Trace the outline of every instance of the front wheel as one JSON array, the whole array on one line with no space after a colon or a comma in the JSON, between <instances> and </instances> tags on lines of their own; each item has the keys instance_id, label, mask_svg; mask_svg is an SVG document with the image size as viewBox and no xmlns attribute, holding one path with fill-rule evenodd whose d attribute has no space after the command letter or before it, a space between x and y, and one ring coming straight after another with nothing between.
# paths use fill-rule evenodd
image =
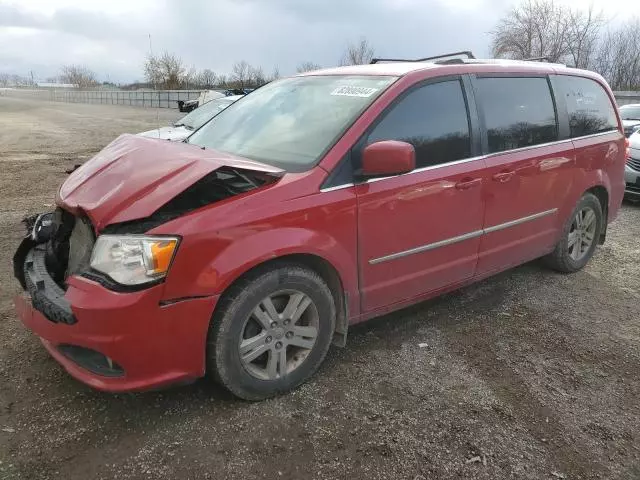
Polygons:
<instances>
[{"instance_id":1,"label":"front wheel","mask_svg":"<svg viewBox=\"0 0 640 480\"><path fill-rule=\"evenodd\" d=\"M294 265L282 265L277 267L256 272L232 287L219 306L210 327L208 343L208 369L220 383L238 397L248 400L261 400L291 390L309 378L320 366L330 346L335 324L335 307L332 295L326 283L317 273L302 266Z\"/></svg>"},{"instance_id":2,"label":"front wheel","mask_svg":"<svg viewBox=\"0 0 640 480\"><path fill-rule=\"evenodd\" d=\"M552 253L545 257L546 263L553 269L566 273L573 273L583 268L592 257L604 226L604 218L601 204L597 197L590 193L585 193L572 213L564 227L561 239Z\"/></svg>"}]
</instances>

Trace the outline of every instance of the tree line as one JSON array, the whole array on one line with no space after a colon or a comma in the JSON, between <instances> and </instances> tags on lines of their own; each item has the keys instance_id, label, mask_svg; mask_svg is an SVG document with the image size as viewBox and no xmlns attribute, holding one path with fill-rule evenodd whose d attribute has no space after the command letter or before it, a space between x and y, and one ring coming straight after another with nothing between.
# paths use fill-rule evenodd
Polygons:
<instances>
[{"instance_id":1,"label":"tree line","mask_svg":"<svg viewBox=\"0 0 640 480\"><path fill-rule=\"evenodd\" d=\"M522 0L520 4L511 8L498 22L490 33L492 54L495 58L522 59L540 58L598 72L605 77L614 90L640 90L640 22L636 17L621 23L615 23L602 12L591 7L587 9L572 8L551 0ZM236 62L229 73L216 72L207 68L200 70L187 66L178 55L168 52L157 55L150 55L144 60L143 69L145 83L130 84L129 88L147 87L161 89L255 88L280 77L277 65L268 74L259 66L252 65L243 60ZM67 65L62 67L59 77L49 79L73 84L81 88L91 88L98 85L96 74L83 65ZM375 55L375 50L365 37L357 41L347 44L339 61L340 65L368 64ZM0 74L0 86L16 85L25 86L33 85L33 77ZM300 73L319 69L323 67L312 61L299 62L296 70Z\"/></svg>"},{"instance_id":2,"label":"tree line","mask_svg":"<svg viewBox=\"0 0 640 480\"><path fill-rule=\"evenodd\" d=\"M274 67L270 74L266 74L261 66L254 66L243 60L234 63L229 74L215 72L210 69L204 69L199 71L194 68L189 69L179 56L166 51L158 55L149 54L144 63L144 75L147 83L159 89L167 89L236 88L256 88L276 79L280 78L279 67ZM369 63L373 57L375 51L366 38L362 38L358 41L350 43L346 46L340 61L340 65L351 65ZM321 69L321 65L311 61L305 61L298 64L296 71L300 73Z\"/></svg>"},{"instance_id":3,"label":"tree line","mask_svg":"<svg viewBox=\"0 0 640 480\"><path fill-rule=\"evenodd\" d=\"M60 75L46 78L46 82L53 83L60 83L71 84L83 89L94 87L99 84L96 74L87 67L80 65L65 65L61 67ZM29 76L24 76L13 74L0 73L0 87L14 86L23 87L35 86L36 84L33 78L33 73Z\"/></svg>"},{"instance_id":4,"label":"tree line","mask_svg":"<svg viewBox=\"0 0 640 480\"><path fill-rule=\"evenodd\" d=\"M491 47L493 56L497 58L523 59L541 57L551 62L560 62L574 67L596 71L605 77L613 90L640 90L640 22L635 18L616 24L601 11L597 11L592 7L585 9L573 8L556 3L552 0L525 0L513 8L500 20L491 34Z\"/></svg>"},{"instance_id":5,"label":"tree line","mask_svg":"<svg viewBox=\"0 0 640 480\"><path fill-rule=\"evenodd\" d=\"M166 51L158 55L149 54L143 63L144 83L137 82L129 85L120 85L121 88L138 88L145 87L165 90L184 89L241 88L256 88L281 77L279 69L276 65L269 73L265 73L261 66L254 66L243 60L234 63L230 73L219 73L207 68L198 71L193 67L189 68L178 55ZM46 78L47 82L72 84L81 89L93 88L99 85L96 73L82 65L64 65L58 76ZM365 37L360 40L347 44L340 60L340 65L368 64L374 56L374 49ZM0 86L35 86L32 75L28 77L16 75L0 74ZM300 73L324 68L319 64L311 61L305 61L298 64L296 71ZM114 85L104 81L102 84Z\"/></svg>"}]
</instances>

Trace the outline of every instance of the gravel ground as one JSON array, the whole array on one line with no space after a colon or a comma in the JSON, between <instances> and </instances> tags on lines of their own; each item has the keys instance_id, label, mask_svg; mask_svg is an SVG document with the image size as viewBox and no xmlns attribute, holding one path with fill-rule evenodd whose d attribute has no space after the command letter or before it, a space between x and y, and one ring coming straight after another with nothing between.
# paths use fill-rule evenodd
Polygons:
<instances>
[{"instance_id":1,"label":"gravel ground","mask_svg":"<svg viewBox=\"0 0 640 480\"><path fill-rule=\"evenodd\" d=\"M640 473L640 323L637 312L640 299L640 207L625 205L606 242L583 273L567 276L550 272L534 262L449 295L352 328L347 349L332 349L322 370L308 383L291 394L257 404L238 401L207 381L159 392L113 395L95 392L73 380L46 353L37 339L17 321L10 298L18 291L9 262L22 234L21 217L48 208L67 168L91 155L121 132L137 132L175 119L179 112L125 107L40 102L4 97L0 99L0 247L0 479L267 478L468 479L639 479Z\"/></svg>"}]
</instances>

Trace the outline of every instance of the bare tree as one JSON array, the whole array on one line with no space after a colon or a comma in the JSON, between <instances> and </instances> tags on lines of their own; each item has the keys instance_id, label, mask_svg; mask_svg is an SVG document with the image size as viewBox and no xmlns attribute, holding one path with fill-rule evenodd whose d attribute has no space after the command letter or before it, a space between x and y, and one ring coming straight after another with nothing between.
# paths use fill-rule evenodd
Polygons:
<instances>
[{"instance_id":1,"label":"bare tree","mask_svg":"<svg viewBox=\"0 0 640 480\"><path fill-rule=\"evenodd\" d=\"M640 87L640 20L636 19L617 27L603 31L608 19L600 12L596 12L592 7L587 10L573 9L556 3L552 0L524 0L519 5L511 9L505 17L501 19L492 33L492 48L494 56L518 59L542 56L552 61L564 62L576 67L595 70L606 78L614 90L634 90Z\"/></svg>"},{"instance_id":2,"label":"bare tree","mask_svg":"<svg viewBox=\"0 0 640 480\"><path fill-rule=\"evenodd\" d=\"M231 77L237 84L238 88L244 88L250 80L250 71L252 68L246 61L242 60L234 64L232 68L232 72Z\"/></svg>"},{"instance_id":3,"label":"bare tree","mask_svg":"<svg viewBox=\"0 0 640 480\"><path fill-rule=\"evenodd\" d=\"M209 69L204 69L194 77L193 83L197 84L199 87L208 89L212 88L216 85L217 77L213 71Z\"/></svg>"},{"instance_id":4,"label":"bare tree","mask_svg":"<svg viewBox=\"0 0 640 480\"><path fill-rule=\"evenodd\" d=\"M144 65L144 70L147 81L157 87L168 89L178 89L189 81L189 73L179 56L165 52L160 56L149 55Z\"/></svg>"},{"instance_id":5,"label":"bare tree","mask_svg":"<svg viewBox=\"0 0 640 480\"><path fill-rule=\"evenodd\" d=\"M640 51L637 46L640 41L640 21L636 19L614 30L609 30L603 35L598 47L593 64L593 68L606 78L614 90L637 90L640 86Z\"/></svg>"},{"instance_id":6,"label":"bare tree","mask_svg":"<svg viewBox=\"0 0 640 480\"><path fill-rule=\"evenodd\" d=\"M296 69L298 73L302 73L310 71L318 70L322 68L319 64L313 62L307 61L305 61L298 65L297 69Z\"/></svg>"},{"instance_id":7,"label":"bare tree","mask_svg":"<svg viewBox=\"0 0 640 480\"><path fill-rule=\"evenodd\" d=\"M8 87L8 86L10 83L10 75L6 73L0 73L0 87Z\"/></svg>"},{"instance_id":8,"label":"bare tree","mask_svg":"<svg viewBox=\"0 0 640 480\"><path fill-rule=\"evenodd\" d=\"M279 68L278 66L275 66L270 76L267 80L268 80L268 82L276 80L280 78L281 77L280 73Z\"/></svg>"},{"instance_id":9,"label":"bare tree","mask_svg":"<svg viewBox=\"0 0 640 480\"><path fill-rule=\"evenodd\" d=\"M192 87L197 81L198 73L194 65L188 70L186 70L180 85L181 88L188 89Z\"/></svg>"},{"instance_id":10,"label":"bare tree","mask_svg":"<svg viewBox=\"0 0 640 480\"><path fill-rule=\"evenodd\" d=\"M577 9L569 12L568 25L568 50L572 61L572 65L578 68L591 68L597 51L598 42L602 28L606 22L605 18L602 12L594 12L593 5L586 11Z\"/></svg>"},{"instance_id":11,"label":"bare tree","mask_svg":"<svg viewBox=\"0 0 640 480\"><path fill-rule=\"evenodd\" d=\"M95 73L86 67L81 65L65 65L61 67L60 81L61 80L65 83L72 84L81 89L92 87L98 84Z\"/></svg>"},{"instance_id":12,"label":"bare tree","mask_svg":"<svg viewBox=\"0 0 640 480\"><path fill-rule=\"evenodd\" d=\"M8 85L16 86L20 87L27 86L32 86L36 85L33 79L33 75L29 76L23 76L16 74L9 74L7 81Z\"/></svg>"},{"instance_id":13,"label":"bare tree","mask_svg":"<svg viewBox=\"0 0 640 480\"><path fill-rule=\"evenodd\" d=\"M506 16L500 20L496 28L492 32L492 50L495 57L502 57L520 59L535 57L546 57L551 61L557 61L568 53L568 28L566 19L567 9L563 6L556 5L553 0L527 0L512 8Z\"/></svg>"},{"instance_id":14,"label":"bare tree","mask_svg":"<svg viewBox=\"0 0 640 480\"><path fill-rule=\"evenodd\" d=\"M217 76L217 78L216 85L219 87L225 88L227 87L229 82L228 77L228 76L224 74L221 74Z\"/></svg>"},{"instance_id":15,"label":"bare tree","mask_svg":"<svg viewBox=\"0 0 640 480\"><path fill-rule=\"evenodd\" d=\"M262 68L260 67L249 67L248 75L249 81L254 87L258 87L264 85L267 81Z\"/></svg>"},{"instance_id":16,"label":"bare tree","mask_svg":"<svg viewBox=\"0 0 640 480\"><path fill-rule=\"evenodd\" d=\"M357 43L352 43L348 44L341 58L340 65L353 65L366 64L370 63L375 53L373 48L369 43L366 38L362 37Z\"/></svg>"},{"instance_id":17,"label":"bare tree","mask_svg":"<svg viewBox=\"0 0 640 480\"><path fill-rule=\"evenodd\" d=\"M595 11L592 7L587 11L579 9L571 9L563 5L557 4L552 0L525 0L518 5L512 8L491 33L492 37L491 47L494 56L500 58L524 59L535 57L546 57L549 61L556 62L564 61L581 68L587 68L592 63L601 29L605 22L603 14Z\"/></svg>"}]
</instances>

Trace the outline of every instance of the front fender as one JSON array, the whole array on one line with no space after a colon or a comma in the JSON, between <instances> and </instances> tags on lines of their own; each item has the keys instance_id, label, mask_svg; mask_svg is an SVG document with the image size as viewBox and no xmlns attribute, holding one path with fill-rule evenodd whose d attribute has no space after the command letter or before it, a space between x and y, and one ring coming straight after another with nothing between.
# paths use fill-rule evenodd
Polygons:
<instances>
[{"instance_id":1,"label":"front fender","mask_svg":"<svg viewBox=\"0 0 640 480\"><path fill-rule=\"evenodd\" d=\"M329 262L336 270L340 276L345 289L349 291L354 288L355 274L357 268L354 258L341 243L326 233L300 228L290 228L263 231L230 244L207 266L206 272L212 269L217 272L218 278L214 293L221 293L242 274L252 268L266 261L293 254L308 254L317 256ZM211 288L211 284L206 287Z\"/></svg>"},{"instance_id":2,"label":"front fender","mask_svg":"<svg viewBox=\"0 0 640 480\"><path fill-rule=\"evenodd\" d=\"M354 255L355 245L348 245L327 233L298 227L284 227L274 229L237 232L227 232L228 235L200 242L186 240L180 249L188 250L185 256L180 258L180 251L165 285L164 298L169 299L198 296L218 295L222 293L245 272L267 261L290 255L299 254L314 255L330 263L335 269L340 277L344 289L353 301L357 301L357 270L356 259ZM202 258L203 252L208 252L209 258Z\"/></svg>"}]
</instances>

